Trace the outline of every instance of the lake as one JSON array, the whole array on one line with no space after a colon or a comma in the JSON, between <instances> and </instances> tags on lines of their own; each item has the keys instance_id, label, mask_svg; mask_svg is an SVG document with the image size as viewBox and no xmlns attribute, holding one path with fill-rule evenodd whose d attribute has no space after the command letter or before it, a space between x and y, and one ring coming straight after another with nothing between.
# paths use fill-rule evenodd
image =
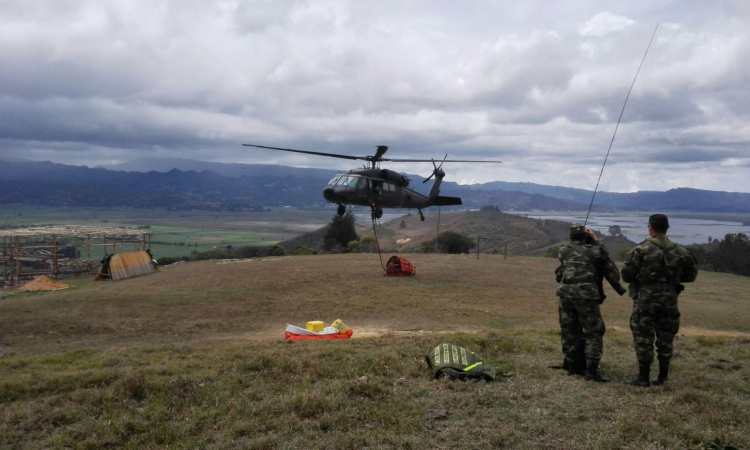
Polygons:
<instances>
[{"instance_id":1,"label":"lake","mask_svg":"<svg viewBox=\"0 0 750 450\"><path fill-rule=\"evenodd\" d=\"M681 244L707 243L709 237L723 239L726 234L743 233L750 235L750 227L738 222L719 221L707 219L693 219L674 217L669 217L670 227L668 236L671 240ZM628 215L624 214L592 214L589 218L587 226L600 234L607 234L609 226L619 225L623 234L632 241L639 242L648 238L647 224L650 214L644 213L643 215L637 214ZM518 215L527 216L531 218L548 219L577 223L583 223L585 219L585 214L575 215L532 213L513 213Z\"/></svg>"}]
</instances>

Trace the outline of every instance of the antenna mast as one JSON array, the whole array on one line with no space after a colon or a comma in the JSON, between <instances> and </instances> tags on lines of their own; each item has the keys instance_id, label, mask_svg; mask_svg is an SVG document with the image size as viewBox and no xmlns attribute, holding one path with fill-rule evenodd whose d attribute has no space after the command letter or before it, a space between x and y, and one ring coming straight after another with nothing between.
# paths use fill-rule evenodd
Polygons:
<instances>
[{"instance_id":1,"label":"antenna mast","mask_svg":"<svg viewBox=\"0 0 750 450\"><path fill-rule=\"evenodd\" d=\"M598 188L605 167L620 123L626 106L636 80L648 52L651 44L658 28L658 22L651 38L638 69L636 73L625 100L615 129L598 179L587 213L584 225L586 225L589 217Z\"/></svg>"}]
</instances>

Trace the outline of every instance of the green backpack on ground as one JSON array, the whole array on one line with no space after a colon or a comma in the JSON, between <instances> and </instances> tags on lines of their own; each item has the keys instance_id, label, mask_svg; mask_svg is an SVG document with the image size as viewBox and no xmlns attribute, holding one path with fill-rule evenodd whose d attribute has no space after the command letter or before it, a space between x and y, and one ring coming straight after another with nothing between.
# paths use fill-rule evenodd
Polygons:
<instances>
[{"instance_id":1,"label":"green backpack on ground","mask_svg":"<svg viewBox=\"0 0 750 450\"><path fill-rule=\"evenodd\" d=\"M442 343L426 354L426 359L427 363L432 370L436 379L446 376L453 380L478 379L482 379L486 381L491 381L495 380L495 369L483 362L481 356L462 347L447 343Z\"/></svg>"}]
</instances>

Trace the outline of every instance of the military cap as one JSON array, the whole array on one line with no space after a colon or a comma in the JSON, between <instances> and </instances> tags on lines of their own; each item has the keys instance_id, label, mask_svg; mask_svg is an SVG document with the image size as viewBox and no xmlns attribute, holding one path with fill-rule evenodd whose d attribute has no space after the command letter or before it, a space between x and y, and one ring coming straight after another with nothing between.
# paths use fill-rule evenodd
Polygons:
<instances>
[{"instance_id":1,"label":"military cap","mask_svg":"<svg viewBox=\"0 0 750 450\"><path fill-rule=\"evenodd\" d=\"M586 233L586 229L583 225L575 224L570 227L570 229L569 233L571 237L585 235Z\"/></svg>"}]
</instances>

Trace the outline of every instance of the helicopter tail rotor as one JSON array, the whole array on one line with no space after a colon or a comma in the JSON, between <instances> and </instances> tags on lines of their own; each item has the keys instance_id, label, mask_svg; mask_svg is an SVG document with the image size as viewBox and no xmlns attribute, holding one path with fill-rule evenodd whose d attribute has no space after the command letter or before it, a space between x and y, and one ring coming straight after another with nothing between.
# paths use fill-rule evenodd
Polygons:
<instances>
[{"instance_id":1,"label":"helicopter tail rotor","mask_svg":"<svg viewBox=\"0 0 750 450\"><path fill-rule=\"evenodd\" d=\"M426 183L435 176L437 175L441 178L445 176L445 174L441 169L443 164L446 160L448 155L446 154L444 158L441 162L439 166L435 164L435 162L433 159L432 161L434 168L433 172L429 177L424 180L423 179L423 183Z\"/></svg>"}]
</instances>

